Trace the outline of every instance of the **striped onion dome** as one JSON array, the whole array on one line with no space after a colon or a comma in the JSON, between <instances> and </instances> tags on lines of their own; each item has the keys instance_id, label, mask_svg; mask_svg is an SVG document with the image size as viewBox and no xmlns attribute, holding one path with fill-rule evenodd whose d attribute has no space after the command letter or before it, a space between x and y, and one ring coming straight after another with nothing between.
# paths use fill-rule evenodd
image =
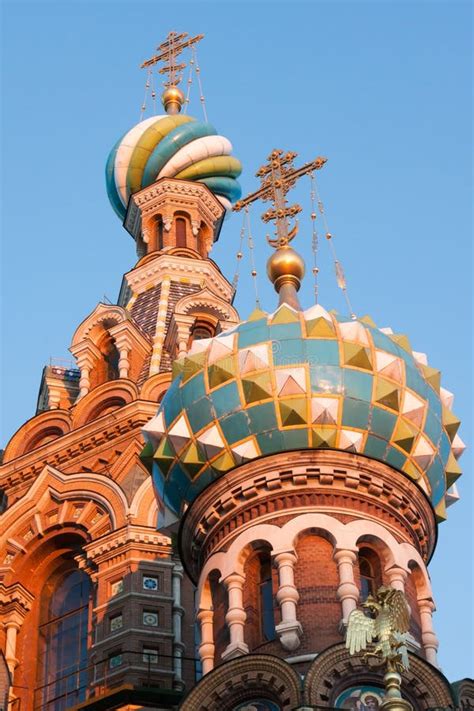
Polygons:
<instances>
[{"instance_id":1,"label":"striped onion dome","mask_svg":"<svg viewBox=\"0 0 474 711\"><path fill-rule=\"evenodd\" d=\"M218 134L211 124L199 122L191 116L166 114L145 119L130 130L112 147L106 165L106 183L108 196L113 208L120 219L124 219L129 198L134 193L165 177L203 182L227 209L241 196L241 187L236 178L241 174L241 162L231 155L232 145L228 139Z\"/></svg>"},{"instance_id":2,"label":"striped onion dome","mask_svg":"<svg viewBox=\"0 0 474 711\"><path fill-rule=\"evenodd\" d=\"M457 460L465 447L456 432L460 422L451 410L453 395L440 386L440 372L428 365L425 355L413 351L406 336L377 328L369 317L348 321L318 305L299 313L284 303L272 314L256 311L248 321L213 338L195 341L187 355L174 363L175 378L160 405L157 414L142 430L146 441L143 458L151 465L155 487L167 510L179 516L207 485L242 463L263 456L298 449L336 449L355 453L385 462L419 485L430 500L439 520L445 519L445 508L458 497L453 483L461 473Z\"/></svg>"}]
</instances>

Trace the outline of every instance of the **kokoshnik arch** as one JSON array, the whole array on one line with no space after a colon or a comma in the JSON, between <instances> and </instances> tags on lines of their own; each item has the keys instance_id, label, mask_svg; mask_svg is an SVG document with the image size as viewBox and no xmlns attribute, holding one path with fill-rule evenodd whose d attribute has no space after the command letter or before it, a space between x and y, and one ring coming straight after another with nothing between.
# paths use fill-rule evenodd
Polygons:
<instances>
[{"instance_id":1,"label":"kokoshnik arch","mask_svg":"<svg viewBox=\"0 0 474 711\"><path fill-rule=\"evenodd\" d=\"M106 164L106 186L111 205L136 243L138 262L124 277L117 304L100 303L75 331L70 348L78 367L47 366L43 372L36 415L25 423L7 444L0 474L6 505L1 516L0 605L3 653L10 677L9 702L11 710L178 708L188 711L283 711L318 708L377 709L385 703L381 668L347 652L343 638L350 613L383 583L405 593L410 608L409 669L402 676L402 695L417 710L474 706L473 681L448 682L439 669L432 615L435 605L427 567L448 506L457 500L458 460L464 448L452 410L453 398L424 354L412 351L408 337L376 326L370 317L344 317L317 304L302 309L297 294L306 265L290 244L297 232L290 224L300 207L286 203L286 194L300 174L322 168L325 158L295 170L294 155L275 150L259 171L261 188L241 202L240 165L229 140L208 123L187 115L187 98L179 87L184 69L183 52L191 53L190 67L198 71L196 48L202 37L171 33L144 67L165 75L164 114L143 119L115 143ZM243 322L232 305L235 289L208 255L220 234L227 210L243 208L257 198L274 202L263 218L277 223L267 268L280 300L271 314L257 309Z\"/></svg>"}]
</instances>

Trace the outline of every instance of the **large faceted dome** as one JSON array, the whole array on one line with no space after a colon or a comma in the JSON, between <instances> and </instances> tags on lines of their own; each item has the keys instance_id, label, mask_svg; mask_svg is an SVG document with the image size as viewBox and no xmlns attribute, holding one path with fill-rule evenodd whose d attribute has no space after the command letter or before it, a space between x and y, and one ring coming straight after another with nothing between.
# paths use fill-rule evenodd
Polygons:
<instances>
[{"instance_id":1,"label":"large faceted dome","mask_svg":"<svg viewBox=\"0 0 474 711\"><path fill-rule=\"evenodd\" d=\"M188 355L176 363L175 378L161 404L157 415L145 426L146 454L152 462L154 483L166 507L178 516L210 482L242 463L263 456L290 450L327 448L353 452L385 462L418 483L430 499L439 519L444 518L448 490L460 474L457 460L464 446L456 433L460 423L450 410L452 395L440 387L440 372L427 365L425 354L413 353L407 337L377 328L370 318L346 321L317 305L301 313L284 304L272 315L256 311L248 321L211 339L195 341Z\"/></svg>"}]
</instances>

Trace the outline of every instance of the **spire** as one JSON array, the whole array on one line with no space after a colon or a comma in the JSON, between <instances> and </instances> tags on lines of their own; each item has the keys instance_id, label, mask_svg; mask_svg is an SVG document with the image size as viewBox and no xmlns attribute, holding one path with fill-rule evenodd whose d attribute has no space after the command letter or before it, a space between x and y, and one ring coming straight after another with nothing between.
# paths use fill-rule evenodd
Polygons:
<instances>
[{"instance_id":1,"label":"spire","mask_svg":"<svg viewBox=\"0 0 474 711\"><path fill-rule=\"evenodd\" d=\"M294 151L285 153L281 150L275 149L268 157L268 162L259 168L256 174L261 180L261 188L235 204L233 210L238 211L258 199L272 202L273 206L262 215L263 222L275 221L275 238L271 239L267 234L267 242L276 250L267 263L267 273L279 296L279 305L286 303L296 309L301 310L297 294L305 271L305 264L303 259L289 244L297 234L298 222L290 228L289 219L294 217L303 210L299 204L288 205L286 195L299 177L323 167L327 159L319 157L299 168L294 168L293 162L297 155Z\"/></svg>"},{"instance_id":2,"label":"spire","mask_svg":"<svg viewBox=\"0 0 474 711\"><path fill-rule=\"evenodd\" d=\"M148 60L144 61L140 68L150 67L162 61L164 65L158 72L168 76L164 83L165 89L162 95L162 102L166 112L171 115L179 114L185 99L184 93L179 89L179 85L182 79L182 72L187 66L185 62L177 63L177 58L185 48L192 46L204 38L203 34L187 39L189 34L185 33L179 34L171 30L164 42L157 47L159 53Z\"/></svg>"}]
</instances>

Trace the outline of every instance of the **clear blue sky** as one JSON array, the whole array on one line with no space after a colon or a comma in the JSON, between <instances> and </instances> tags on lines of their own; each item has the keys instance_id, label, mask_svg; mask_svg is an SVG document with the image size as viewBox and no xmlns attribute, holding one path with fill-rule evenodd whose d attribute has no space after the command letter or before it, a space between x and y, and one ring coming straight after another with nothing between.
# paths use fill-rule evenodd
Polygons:
<instances>
[{"instance_id":1,"label":"clear blue sky","mask_svg":"<svg viewBox=\"0 0 474 711\"><path fill-rule=\"evenodd\" d=\"M296 150L302 162L321 154L330 160L318 180L338 253L347 274L350 296L357 315L371 314L377 324L408 334L415 349L429 354L429 362L443 371L443 385L456 393L455 410L463 419L462 438L471 440L471 150L471 3L449 2L208 2L23 2L3 2L3 256L2 394L3 444L34 411L42 367L51 357L65 358L74 329L104 295L116 299L122 275L135 261L133 244L109 206L104 189L103 169L110 146L138 120L145 78L137 68L170 29L207 35L198 50L209 118L234 143L234 153L242 160L244 193L257 188L254 172L274 147ZM443 670L451 680L472 675L472 461L468 450L463 459L462 501L449 510L449 520L440 527L438 547L430 567L438 608L435 621ZM236 215L227 222L212 255L231 279L241 222ZM270 309L276 301L263 273L268 248L258 209L252 216L263 306ZM345 309L335 283L326 244L321 245L321 301L326 308ZM247 260L236 304L243 318L253 307ZM310 223L302 217L298 248L310 261ZM308 206L308 183L303 181L293 197ZM301 299L307 307L312 301L311 277L307 277ZM194 101L193 114L200 116L199 102Z\"/></svg>"}]
</instances>

